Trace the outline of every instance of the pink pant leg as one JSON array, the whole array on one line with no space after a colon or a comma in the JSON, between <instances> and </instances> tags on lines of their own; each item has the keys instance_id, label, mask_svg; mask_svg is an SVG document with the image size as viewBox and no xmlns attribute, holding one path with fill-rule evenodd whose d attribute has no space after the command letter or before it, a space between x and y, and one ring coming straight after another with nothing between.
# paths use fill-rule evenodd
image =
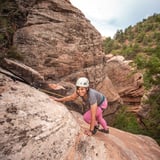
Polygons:
<instances>
[{"instance_id":1,"label":"pink pant leg","mask_svg":"<svg viewBox=\"0 0 160 160\"><path fill-rule=\"evenodd\" d=\"M96 119L103 128L105 129L109 128L107 126L107 124L104 118L103 119L102 109L99 107L97 108Z\"/></svg>"},{"instance_id":2,"label":"pink pant leg","mask_svg":"<svg viewBox=\"0 0 160 160\"><path fill-rule=\"evenodd\" d=\"M89 124L91 123L91 110L88 110L88 111L84 113L83 118L85 121L86 122Z\"/></svg>"},{"instance_id":3,"label":"pink pant leg","mask_svg":"<svg viewBox=\"0 0 160 160\"><path fill-rule=\"evenodd\" d=\"M103 117L103 109L106 109L108 106L108 101L106 99L105 97L105 99L101 105L99 107L98 105L97 115L96 113L97 118L96 116L97 121L101 124L101 126L105 129L109 128L107 127L107 123Z\"/></svg>"},{"instance_id":4,"label":"pink pant leg","mask_svg":"<svg viewBox=\"0 0 160 160\"><path fill-rule=\"evenodd\" d=\"M96 121L98 121L105 130L107 128L107 124L103 117L101 108L99 107L97 107L96 117ZM83 116L83 117L86 123L87 122L89 125L91 122L91 110L88 110Z\"/></svg>"}]
</instances>

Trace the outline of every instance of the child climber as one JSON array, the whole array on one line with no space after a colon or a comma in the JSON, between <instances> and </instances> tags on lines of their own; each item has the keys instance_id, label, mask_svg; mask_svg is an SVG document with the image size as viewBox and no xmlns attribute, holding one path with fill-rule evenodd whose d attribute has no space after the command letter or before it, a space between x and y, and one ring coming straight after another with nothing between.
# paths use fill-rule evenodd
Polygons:
<instances>
[{"instance_id":1,"label":"child climber","mask_svg":"<svg viewBox=\"0 0 160 160\"><path fill-rule=\"evenodd\" d=\"M68 101L74 100L80 96L87 106L89 105L89 107L88 111L85 112L83 116L84 119L90 126L89 130L86 130L85 133L90 136L96 133L98 128L99 123L103 128L103 129L99 130L106 133L109 133L109 129L105 120L104 120L102 112L103 112L103 109L107 108L107 101L104 95L97 91L91 88L89 88L89 81L86 77L82 77L78 79L76 83L76 91L72 94L68 96L61 98L55 98L53 99L59 102ZM51 84L50 87L52 87Z\"/></svg>"}]
</instances>

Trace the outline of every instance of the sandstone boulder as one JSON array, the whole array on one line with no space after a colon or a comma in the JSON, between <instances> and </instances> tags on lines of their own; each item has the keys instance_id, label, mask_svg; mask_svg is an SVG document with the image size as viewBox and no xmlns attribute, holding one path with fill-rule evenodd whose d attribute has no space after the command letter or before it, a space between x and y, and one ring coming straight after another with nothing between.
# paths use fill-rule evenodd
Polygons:
<instances>
[{"instance_id":1,"label":"sandstone boulder","mask_svg":"<svg viewBox=\"0 0 160 160\"><path fill-rule=\"evenodd\" d=\"M1 64L2 67L5 68L12 73L23 80L27 83L31 85L36 86L39 84L43 83L44 81L44 77L39 74L36 70L32 69L32 68L25 65L24 64L14 60L14 61L6 58L4 59L3 60Z\"/></svg>"},{"instance_id":2,"label":"sandstone boulder","mask_svg":"<svg viewBox=\"0 0 160 160\"><path fill-rule=\"evenodd\" d=\"M0 153L0 159L3 160L10 159L14 160L21 159L64 159L64 158L68 151L74 144L80 128L79 126L70 113L63 105L58 104L49 98L46 94L42 93L35 89L19 82L7 79L2 75L0 75L0 79L1 85L5 88L1 94L0 105L0 124L0 138L1 136L0 142L1 146Z\"/></svg>"},{"instance_id":3,"label":"sandstone boulder","mask_svg":"<svg viewBox=\"0 0 160 160\"><path fill-rule=\"evenodd\" d=\"M55 81L58 83L62 81L75 83L78 77L82 76L86 76L90 79L91 87L100 89L100 91L103 91L110 101L118 101L121 97L126 104L139 105L143 92L143 88L135 83L134 74L131 74L132 70L122 56L115 56L111 55L106 57L102 49L102 38L100 34L80 10L75 7L68 1L63 0L59 1L55 0L30 1L30 3L24 2L20 0L15 0L21 10L27 13L26 22L23 27L18 29L14 35L13 43L17 50L23 58L24 64L36 70L43 76L46 81ZM109 90L104 90L105 88Z\"/></svg>"},{"instance_id":4,"label":"sandstone boulder","mask_svg":"<svg viewBox=\"0 0 160 160\"><path fill-rule=\"evenodd\" d=\"M61 82L74 84L79 76L87 76L90 81L91 87L97 89L105 94L111 104L112 103L110 108L105 115L113 115L119 107L119 102L123 102L128 105L141 107L140 104L144 91L142 85L143 78L137 79L138 76L134 73L128 62L122 56L104 55L102 48L102 38L100 34L80 10L74 7L69 1L63 0L40 0L42 1L30 0L24 1L20 0L16 0L19 10L26 15L24 25L20 25L13 37L13 45L21 56L23 58L23 62L20 66L28 69L28 67L35 72L36 78L32 79L33 74L30 75L26 70L22 72L18 69L12 66L12 71L17 74L22 74L27 80L37 86L37 76L44 78L45 82L57 83ZM72 88L65 85L65 89L60 92L64 95L72 90ZM4 66L8 68L10 63L5 63ZM44 85L45 89L48 86Z\"/></svg>"},{"instance_id":5,"label":"sandstone boulder","mask_svg":"<svg viewBox=\"0 0 160 160\"><path fill-rule=\"evenodd\" d=\"M95 29L85 17L83 13L72 5L69 1L61 0L62 1L52 0L46 0L44 1L32 1L32 6L29 7L28 12L27 20L23 28L17 30L14 36L14 44L17 48L24 60L25 64L35 69L43 75L47 79L58 80L64 78L69 75L76 72L83 71L83 68L85 68L103 63L103 58L104 54L102 52L102 42L100 33ZM17 2L21 8L25 6L26 3L19 0Z\"/></svg>"},{"instance_id":6,"label":"sandstone boulder","mask_svg":"<svg viewBox=\"0 0 160 160\"><path fill-rule=\"evenodd\" d=\"M20 82L14 81L2 74L0 74L0 138L0 160L7 160L11 159L14 160L21 159L25 160L36 159L42 160L46 159L51 160L55 159L66 160L86 160L90 159L95 160L99 159L104 160L117 160L121 159L128 160L138 160L142 159L149 160L159 160L160 154L160 148L154 140L146 136L136 135L115 129L110 127L110 134L106 134L99 132L96 135L89 137L84 134L84 130L90 128L83 120L82 116L76 112L71 112L62 104L54 101L47 95L34 88Z\"/></svg>"},{"instance_id":7,"label":"sandstone boulder","mask_svg":"<svg viewBox=\"0 0 160 160\"><path fill-rule=\"evenodd\" d=\"M120 58L113 57L111 58L107 58L107 62L108 62L105 67L105 70L108 76L112 83L112 86L114 86L114 90L116 90L119 95L123 100L124 103L130 105L135 105L140 104L141 98L143 96L144 92L143 81L143 77L141 73L135 73L134 69L129 65L128 65L124 59Z\"/></svg>"}]
</instances>

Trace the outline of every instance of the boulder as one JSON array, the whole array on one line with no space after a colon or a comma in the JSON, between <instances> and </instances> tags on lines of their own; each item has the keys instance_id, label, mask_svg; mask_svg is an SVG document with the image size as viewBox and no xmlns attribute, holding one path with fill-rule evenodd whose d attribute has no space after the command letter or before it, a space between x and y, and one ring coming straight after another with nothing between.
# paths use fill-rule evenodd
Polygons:
<instances>
[{"instance_id":1,"label":"boulder","mask_svg":"<svg viewBox=\"0 0 160 160\"><path fill-rule=\"evenodd\" d=\"M69 1L63 0L59 1L55 0L45 0L41 1L32 1L32 6L28 6L28 13L27 20L23 28L18 29L14 35L14 40L13 42L20 54L23 58L25 64L35 69L36 70L47 79L58 80L65 78L67 76L80 71L83 71L83 69L94 65L95 66L103 63L104 54L102 51L102 41L100 33L97 31L85 17L83 13L72 5ZM26 7L26 3L21 1L22 0L17 0L18 6L22 8Z\"/></svg>"},{"instance_id":2,"label":"boulder","mask_svg":"<svg viewBox=\"0 0 160 160\"><path fill-rule=\"evenodd\" d=\"M31 85L36 86L37 86L43 83L44 82L44 78L40 73L28 66L18 61L5 58L4 58L1 64L2 67L6 69L12 73L16 76L20 78L25 82Z\"/></svg>"},{"instance_id":3,"label":"boulder","mask_svg":"<svg viewBox=\"0 0 160 160\"><path fill-rule=\"evenodd\" d=\"M124 60L121 58L113 58L113 57L109 59L107 57L107 62L108 62L105 67L105 70L109 78L112 83L112 86L114 86L114 89L121 98L123 100L124 104L133 105L133 106L141 103L141 99L144 93L143 81L143 77L141 73L135 73L134 68L133 69L130 65L126 64L125 60ZM115 95L114 97L116 97Z\"/></svg>"},{"instance_id":4,"label":"boulder","mask_svg":"<svg viewBox=\"0 0 160 160\"><path fill-rule=\"evenodd\" d=\"M1 136L0 143L0 158L1 160L12 159L12 160L23 159L27 160L32 159L64 159L67 153L71 150L75 143L79 132L80 128L72 115L67 109L64 105L56 103L45 94L27 85L17 81L13 81L0 73L0 78L1 86L3 86L4 90L1 94L0 105L0 138Z\"/></svg>"},{"instance_id":5,"label":"boulder","mask_svg":"<svg viewBox=\"0 0 160 160\"><path fill-rule=\"evenodd\" d=\"M42 160L46 159L51 160L55 159L66 160L86 160L90 159L95 160L99 159L104 160L115 160L119 159L130 160L137 160L141 159L150 160L159 160L160 154L160 148L156 142L153 139L146 136L132 134L110 127L110 133L108 134L102 133L98 131L96 134L90 137L84 134L85 130L89 129L89 125L84 122L82 117L79 113L72 111L71 113L62 103L56 102L47 95L32 87L18 81L14 81L2 74L0 74L0 138L0 160L7 160L11 159L14 160L21 159L25 160L36 159Z\"/></svg>"},{"instance_id":6,"label":"boulder","mask_svg":"<svg viewBox=\"0 0 160 160\"><path fill-rule=\"evenodd\" d=\"M110 101L119 101L120 96L126 104L136 104L140 103L143 93L142 82L138 85L134 85L137 83L134 74L128 64L129 62L125 60L123 56L117 56L109 55L105 56L102 49L102 38L100 34L80 10L75 7L68 1L60 0L62 1L52 0L33 1L27 8L26 3L19 0L17 0L17 3L20 8L26 8L28 15L26 18L26 22L23 28L18 29L14 35L14 40L13 42L17 49L20 53L24 60L24 63L39 72L43 76L46 81L56 81L58 82L63 81L75 83L78 77L83 76L87 76L90 81L91 87L100 89L100 91L103 91ZM112 87L109 87L105 90L100 86L111 86L112 83ZM110 81L109 85L108 85L108 81Z\"/></svg>"},{"instance_id":7,"label":"boulder","mask_svg":"<svg viewBox=\"0 0 160 160\"><path fill-rule=\"evenodd\" d=\"M45 82L57 83L62 82L75 84L78 77L83 76L87 76L90 81L90 86L104 93L110 103L114 102L116 105L111 107L112 109L109 113L114 113L118 108L119 102L123 102L128 105L136 106L140 105L142 95L143 97L144 90L142 85L143 79L137 81L135 74L127 61L121 56L105 55L102 48L102 38L100 34L80 10L73 6L69 1L63 0L60 1L56 0L40 0L42 1L30 0L25 1L19 0L15 0L18 6L21 11L27 13L25 24L16 30L13 39L13 44L23 59L23 64L33 69L44 78ZM31 78L31 76L27 74L26 78ZM63 95L68 92L62 90Z\"/></svg>"}]
</instances>

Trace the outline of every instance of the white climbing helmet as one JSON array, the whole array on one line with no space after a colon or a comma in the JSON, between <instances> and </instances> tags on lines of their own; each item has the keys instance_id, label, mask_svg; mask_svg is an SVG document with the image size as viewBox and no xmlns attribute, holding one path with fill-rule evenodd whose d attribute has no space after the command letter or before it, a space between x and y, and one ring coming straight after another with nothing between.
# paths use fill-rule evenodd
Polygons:
<instances>
[{"instance_id":1,"label":"white climbing helmet","mask_svg":"<svg viewBox=\"0 0 160 160\"><path fill-rule=\"evenodd\" d=\"M82 77L78 79L76 83L76 86L79 87L89 87L89 81L86 77Z\"/></svg>"}]
</instances>

